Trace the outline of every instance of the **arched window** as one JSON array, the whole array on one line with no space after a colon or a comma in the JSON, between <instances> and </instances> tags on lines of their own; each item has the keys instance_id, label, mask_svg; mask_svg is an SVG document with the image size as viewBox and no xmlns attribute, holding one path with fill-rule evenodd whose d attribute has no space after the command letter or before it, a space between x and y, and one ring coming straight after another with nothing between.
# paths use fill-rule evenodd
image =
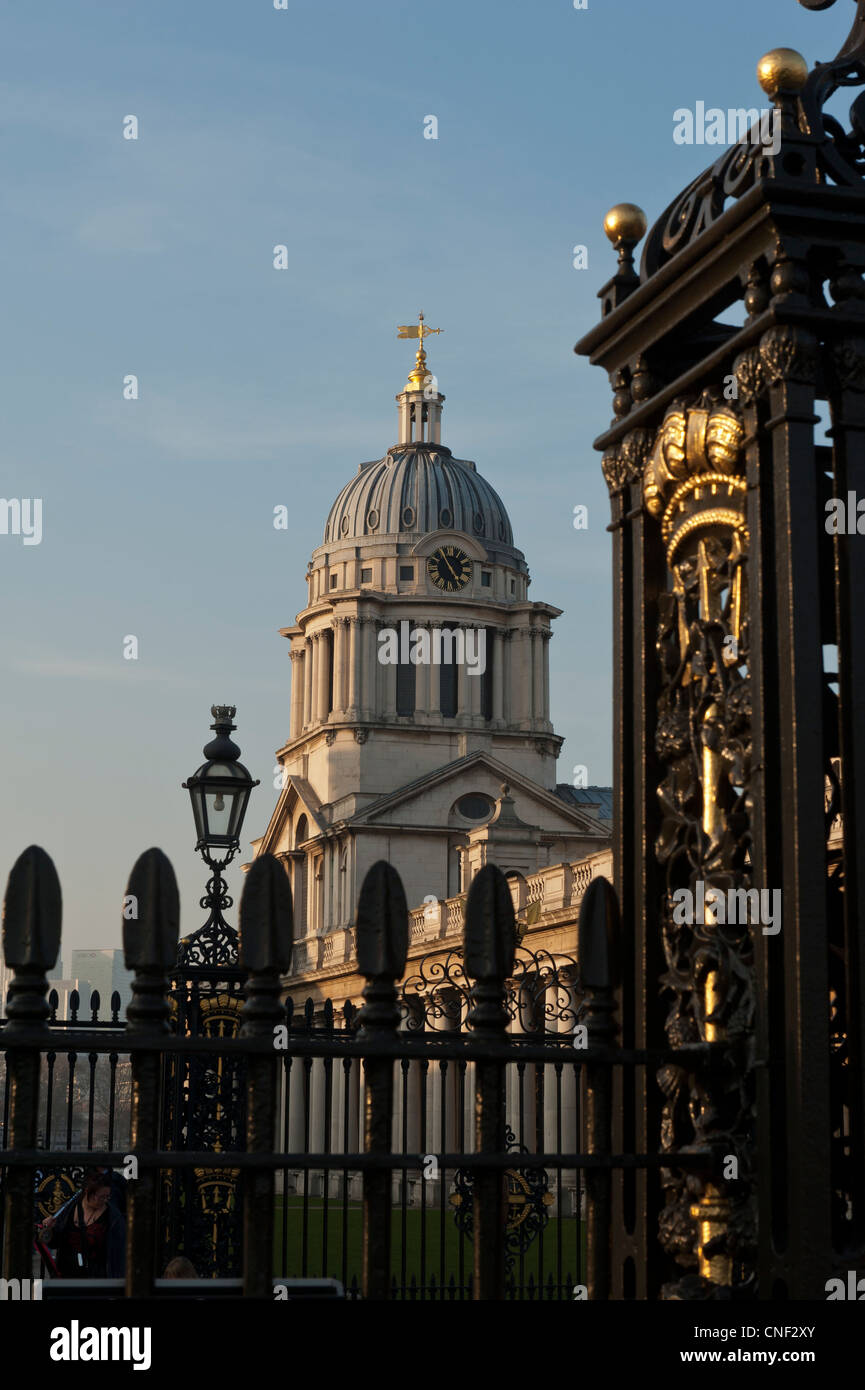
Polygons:
<instances>
[{"instance_id":1,"label":"arched window","mask_svg":"<svg viewBox=\"0 0 865 1390\"><path fill-rule=\"evenodd\" d=\"M398 716L411 716L415 713L416 695L416 666L410 661L399 661L396 672L396 711Z\"/></svg>"},{"instance_id":2,"label":"arched window","mask_svg":"<svg viewBox=\"0 0 865 1390\"><path fill-rule=\"evenodd\" d=\"M327 702L325 714L329 715L334 707L334 634L333 629L328 629L325 634L324 658L327 663L327 676L326 680Z\"/></svg>"},{"instance_id":3,"label":"arched window","mask_svg":"<svg viewBox=\"0 0 865 1390\"><path fill-rule=\"evenodd\" d=\"M294 870L293 901L295 920L299 929L299 935L307 935L307 883L306 856L298 854L294 861ZM294 842L295 850L299 852L301 844L309 837L308 824L306 815L301 815L297 823Z\"/></svg>"},{"instance_id":4,"label":"arched window","mask_svg":"<svg viewBox=\"0 0 865 1390\"><path fill-rule=\"evenodd\" d=\"M439 707L443 718L454 718L458 711L458 670L455 658L455 643L453 638L442 642L442 663L439 669ZM442 624L443 631L458 632L458 624Z\"/></svg>"}]
</instances>

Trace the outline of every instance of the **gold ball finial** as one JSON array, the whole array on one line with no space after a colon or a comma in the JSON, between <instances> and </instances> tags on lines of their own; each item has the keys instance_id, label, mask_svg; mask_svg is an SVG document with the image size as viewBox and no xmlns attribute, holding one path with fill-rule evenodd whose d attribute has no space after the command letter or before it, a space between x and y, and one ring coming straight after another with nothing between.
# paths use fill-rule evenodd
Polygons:
<instances>
[{"instance_id":1,"label":"gold ball finial","mask_svg":"<svg viewBox=\"0 0 865 1390\"><path fill-rule=\"evenodd\" d=\"M636 245L645 234L647 227L647 216L640 207L631 203L622 203L613 207L607 214L604 220L604 231L613 246L617 247L623 244Z\"/></svg>"},{"instance_id":2,"label":"gold ball finial","mask_svg":"<svg viewBox=\"0 0 865 1390\"><path fill-rule=\"evenodd\" d=\"M807 61L799 51L788 48L780 47L770 51L763 56L757 66L757 77L762 89L772 99L779 90L798 91L804 86L809 74Z\"/></svg>"}]
</instances>

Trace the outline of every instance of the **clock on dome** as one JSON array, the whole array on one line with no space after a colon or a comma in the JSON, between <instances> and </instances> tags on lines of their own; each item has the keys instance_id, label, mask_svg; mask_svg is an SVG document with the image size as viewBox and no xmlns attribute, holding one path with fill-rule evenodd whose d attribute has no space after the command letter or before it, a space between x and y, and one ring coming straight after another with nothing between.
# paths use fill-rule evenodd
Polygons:
<instances>
[{"instance_id":1,"label":"clock on dome","mask_svg":"<svg viewBox=\"0 0 865 1390\"><path fill-rule=\"evenodd\" d=\"M427 560L427 571L434 585L443 592L454 592L464 589L472 577L472 560L458 545L451 544L438 547Z\"/></svg>"}]
</instances>

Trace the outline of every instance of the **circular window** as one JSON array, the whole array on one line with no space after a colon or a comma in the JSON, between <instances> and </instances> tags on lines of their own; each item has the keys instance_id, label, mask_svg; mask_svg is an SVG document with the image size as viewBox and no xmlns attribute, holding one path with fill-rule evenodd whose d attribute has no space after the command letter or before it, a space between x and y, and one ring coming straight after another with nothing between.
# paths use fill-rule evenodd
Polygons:
<instances>
[{"instance_id":1,"label":"circular window","mask_svg":"<svg viewBox=\"0 0 865 1390\"><path fill-rule=\"evenodd\" d=\"M493 804L486 796L479 794L468 794L459 799L456 805L457 811L464 819L474 821L485 821L491 813Z\"/></svg>"},{"instance_id":2,"label":"circular window","mask_svg":"<svg viewBox=\"0 0 865 1390\"><path fill-rule=\"evenodd\" d=\"M378 510L373 508L367 513L367 524L370 530L376 529L379 523L379 514Z\"/></svg>"},{"instance_id":3,"label":"circular window","mask_svg":"<svg viewBox=\"0 0 865 1390\"><path fill-rule=\"evenodd\" d=\"M343 536L347 535L349 528L349 519L347 515L344 515L340 524L340 531Z\"/></svg>"},{"instance_id":4,"label":"circular window","mask_svg":"<svg viewBox=\"0 0 865 1390\"><path fill-rule=\"evenodd\" d=\"M484 519L481 513L475 512L473 519L473 526L475 533L482 534L484 530Z\"/></svg>"},{"instance_id":5,"label":"circular window","mask_svg":"<svg viewBox=\"0 0 865 1390\"><path fill-rule=\"evenodd\" d=\"M415 513L413 507L406 507L403 512L402 517L403 523L406 528L409 528L413 526L415 521Z\"/></svg>"},{"instance_id":6,"label":"circular window","mask_svg":"<svg viewBox=\"0 0 865 1390\"><path fill-rule=\"evenodd\" d=\"M441 527L448 528L452 526L453 522L453 516L449 508L443 508L440 512L439 521Z\"/></svg>"},{"instance_id":7,"label":"circular window","mask_svg":"<svg viewBox=\"0 0 865 1390\"><path fill-rule=\"evenodd\" d=\"M498 525L498 536L501 541L506 541L506 528L504 522L500 521Z\"/></svg>"}]
</instances>

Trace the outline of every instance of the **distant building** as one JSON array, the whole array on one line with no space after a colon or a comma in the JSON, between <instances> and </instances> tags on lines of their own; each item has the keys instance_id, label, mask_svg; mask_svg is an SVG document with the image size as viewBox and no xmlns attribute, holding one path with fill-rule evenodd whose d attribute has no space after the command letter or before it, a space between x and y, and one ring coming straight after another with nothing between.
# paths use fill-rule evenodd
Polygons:
<instances>
[{"instance_id":1,"label":"distant building","mask_svg":"<svg viewBox=\"0 0 865 1390\"><path fill-rule=\"evenodd\" d=\"M126 1007L131 998L132 973L125 968L122 950L111 948L99 948L87 950L72 950L68 974L72 981L76 981L80 996L80 1013L89 1013L91 993L95 990L100 994L100 1017L109 1017L111 995L116 990L120 995L120 1015L124 1018Z\"/></svg>"},{"instance_id":2,"label":"distant building","mask_svg":"<svg viewBox=\"0 0 865 1390\"><path fill-rule=\"evenodd\" d=\"M291 971L284 982L296 1005L360 1003L364 980L357 972L354 925L357 901L366 873L376 861L387 860L401 875L411 915L411 955L446 954L461 944L464 897L481 867L493 862L508 876L518 922L533 949L573 957L579 906L588 881L611 872L612 790L586 784L588 768L574 769L576 785L556 781L561 744L550 717L549 643L560 608L529 598L530 573L503 502L472 461L456 458L441 441L442 395L427 368L422 320L411 335L422 338L416 366L399 396L399 439L382 458L361 465L337 496L307 570L307 606L281 634L289 640L292 665L289 739L278 751L281 793L263 837L253 841L255 854L272 853L282 861L292 886L295 932Z\"/></svg>"}]
</instances>

